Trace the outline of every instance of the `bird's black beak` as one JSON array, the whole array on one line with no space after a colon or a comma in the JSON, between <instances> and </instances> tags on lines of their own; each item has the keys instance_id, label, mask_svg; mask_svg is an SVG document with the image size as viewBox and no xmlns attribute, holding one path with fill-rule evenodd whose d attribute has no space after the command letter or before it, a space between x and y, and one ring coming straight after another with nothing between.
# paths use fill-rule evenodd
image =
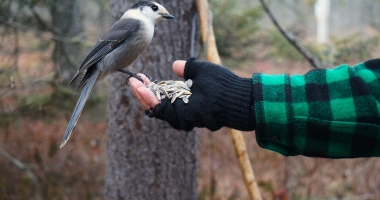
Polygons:
<instances>
[{"instance_id":1,"label":"bird's black beak","mask_svg":"<svg viewBox=\"0 0 380 200\"><path fill-rule=\"evenodd\" d=\"M168 19L174 19L175 17L173 15L169 14L161 14L163 18Z\"/></svg>"}]
</instances>

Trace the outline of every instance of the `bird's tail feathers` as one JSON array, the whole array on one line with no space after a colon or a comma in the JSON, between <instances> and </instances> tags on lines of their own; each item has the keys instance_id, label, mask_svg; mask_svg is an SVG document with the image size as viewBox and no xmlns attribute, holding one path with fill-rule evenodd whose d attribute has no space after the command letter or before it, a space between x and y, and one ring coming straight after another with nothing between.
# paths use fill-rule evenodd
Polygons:
<instances>
[{"instance_id":1,"label":"bird's tail feathers","mask_svg":"<svg viewBox=\"0 0 380 200\"><path fill-rule=\"evenodd\" d=\"M71 85L77 78L80 74L79 71L78 71L71 80L68 85Z\"/></svg>"},{"instance_id":2,"label":"bird's tail feathers","mask_svg":"<svg viewBox=\"0 0 380 200\"><path fill-rule=\"evenodd\" d=\"M100 70L94 70L94 71L88 79L86 83L83 87L83 89L76 105L65 132L61 143L60 148L61 148L65 145L69 138L77 122L86 102L91 91L96 82L98 76L100 72Z\"/></svg>"}]
</instances>

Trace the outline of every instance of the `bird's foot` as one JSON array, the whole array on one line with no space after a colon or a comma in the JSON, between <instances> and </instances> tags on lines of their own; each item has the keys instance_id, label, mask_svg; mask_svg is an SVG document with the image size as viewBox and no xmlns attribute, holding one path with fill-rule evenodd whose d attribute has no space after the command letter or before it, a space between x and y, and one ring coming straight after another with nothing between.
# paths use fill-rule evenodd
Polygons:
<instances>
[{"instance_id":1,"label":"bird's foot","mask_svg":"<svg viewBox=\"0 0 380 200\"><path fill-rule=\"evenodd\" d=\"M150 77L147 73L146 73L141 73L143 74L148 78L151 83L152 81L151 75Z\"/></svg>"},{"instance_id":2,"label":"bird's foot","mask_svg":"<svg viewBox=\"0 0 380 200\"><path fill-rule=\"evenodd\" d=\"M144 82L142 78L136 73L131 72L126 70L119 69L118 71L129 75L130 76L126 78L126 83L129 87L130 83L129 85L129 79L133 77L137 79L143 83L144 85Z\"/></svg>"}]
</instances>

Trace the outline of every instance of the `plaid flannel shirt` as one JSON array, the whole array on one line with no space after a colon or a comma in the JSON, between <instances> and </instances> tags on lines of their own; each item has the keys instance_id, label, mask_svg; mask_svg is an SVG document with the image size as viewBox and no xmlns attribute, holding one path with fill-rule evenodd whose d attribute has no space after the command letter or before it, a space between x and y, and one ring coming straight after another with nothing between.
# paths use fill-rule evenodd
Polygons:
<instances>
[{"instance_id":1,"label":"plaid flannel shirt","mask_svg":"<svg viewBox=\"0 0 380 200\"><path fill-rule=\"evenodd\" d=\"M254 92L254 107L256 118L256 136L258 144L262 147L279 153L286 156L304 155L314 157L343 158L366 157L373 157L380 156L380 59L374 59L354 66L342 65L332 69L324 69L312 70L304 75L273 75L253 74Z\"/></svg>"}]
</instances>

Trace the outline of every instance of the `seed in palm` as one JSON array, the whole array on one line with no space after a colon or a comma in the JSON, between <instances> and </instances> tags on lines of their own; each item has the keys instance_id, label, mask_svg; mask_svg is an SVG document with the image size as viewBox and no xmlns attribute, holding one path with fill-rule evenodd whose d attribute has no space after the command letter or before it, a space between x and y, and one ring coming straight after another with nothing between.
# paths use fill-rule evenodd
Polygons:
<instances>
[{"instance_id":1,"label":"seed in palm","mask_svg":"<svg viewBox=\"0 0 380 200\"><path fill-rule=\"evenodd\" d=\"M181 98L184 103L188 103L191 95L192 94L190 89L192 85L192 81L193 80L189 79L186 81L176 81L170 80L166 81L162 81L158 83L152 82L146 86L157 96L159 100L166 98L172 103L174 103L176 99Z\"/></svg>"}]
</instances>

